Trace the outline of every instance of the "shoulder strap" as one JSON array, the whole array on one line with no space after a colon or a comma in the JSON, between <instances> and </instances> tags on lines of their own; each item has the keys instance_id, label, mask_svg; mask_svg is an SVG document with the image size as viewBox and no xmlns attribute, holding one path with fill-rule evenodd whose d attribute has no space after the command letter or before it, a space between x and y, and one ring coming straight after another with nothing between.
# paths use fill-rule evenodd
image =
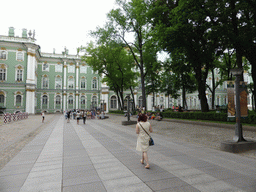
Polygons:
<instances>
[{"instance_id":1,"label":"shoulder strap","mask_svg":"<svg viewBox=\"0 0 256 192\"><path fill-rule=\"evenodd\" d=\"M149 137L151 137L148 133L143 127L140 123L139 123L142 128L146 133Z\"/></svg>"}]
</instances>

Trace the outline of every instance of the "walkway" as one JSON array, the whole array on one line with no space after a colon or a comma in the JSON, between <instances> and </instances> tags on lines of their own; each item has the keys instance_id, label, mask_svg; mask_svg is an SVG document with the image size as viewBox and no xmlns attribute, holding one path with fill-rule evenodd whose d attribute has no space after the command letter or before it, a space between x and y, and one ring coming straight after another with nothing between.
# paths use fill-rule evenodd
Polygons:
<instances>
[{"instance_id":1,"label":"walkway","mask_svg":"<svg viewBox=\"0 0 256 192\"><path fill-rule=\"evenodd\" d=\"M76 121L71 120L71 123L66 123L63 116L61 115L53 119L43 131L41 132L29 143L10 161L0 170L0 192L29 192L50 191L55 192L78 191L95 191L99 192L104 191L108 191L112 192L117 191L136 191L140 192L159 191L195 192L199 191L214 192L224 191L235 192L241 191L256 192L256 159L249 158L234 154L224 152L199 145L183 142L172 142L166 137L159 134L152 134L156 145L151 147L149 154L151 165L151 169L147 170L140 163L141 154L135 150L136 140L137 136L133 127L125 127L107 120L88 120L86 125L81 124L77 126Z\"/></svg>"}]
</instances>

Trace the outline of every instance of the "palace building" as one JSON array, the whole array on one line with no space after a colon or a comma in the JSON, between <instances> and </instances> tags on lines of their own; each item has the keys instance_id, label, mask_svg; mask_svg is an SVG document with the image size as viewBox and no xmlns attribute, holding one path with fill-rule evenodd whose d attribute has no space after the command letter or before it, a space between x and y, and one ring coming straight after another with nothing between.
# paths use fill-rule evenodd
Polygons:
<instances>
[{"instance_id":1,"label":"palace building","mask_svg":"<svg viewBox=\"0 0 256 192\"><path fill-rule=\"evenodd\" d=\"M78 109L104 108L104 111L117 110L118 108L117 95L112 91L110 91L108 86L101 82L101 78L92 68L82 61L80 55L69 55L67 48L60 54L54 53L44 53L40 51L40 46L36 44L35 33L24 29L22 31L21 37L16 36L14 27L10 27L7 36L0 36L0 113L4 113L27 112L31 114L41 113L43 111L50 113L62 113L67 110ZM157 93L155 96L155 106L163 106L165 109L174 105L182 104L182 98L175 99L169 98L163 93ZM227 104L226 83L216 90L216 105ZM197 92L187 94L187 99L188 109L200 109L200 105ZM142 95L139 87L134 90L134 98L135 106L142 106ZM153 110L153 94L147 95L147 110ZM207 94L209 105L211 105L211 95ZM127 90L124 94L126 98L130 91ZM211 81L211 76L209 76L207 81Z\"/></svg>"}]
</instances>

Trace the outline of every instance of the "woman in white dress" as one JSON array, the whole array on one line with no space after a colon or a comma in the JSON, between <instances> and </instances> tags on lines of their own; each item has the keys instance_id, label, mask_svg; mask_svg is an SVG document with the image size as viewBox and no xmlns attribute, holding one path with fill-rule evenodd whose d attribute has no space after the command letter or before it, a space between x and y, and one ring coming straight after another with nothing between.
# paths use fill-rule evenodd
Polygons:
<instances>
[{"instance_id":1,"label":"woman in white dress","mask_svg":"<svg viewBox=\"0 0 256 192\"><path fill-rule=\"evenodd\" d=\"M147 153L149 146L149 142L150 136L149 138L148 134L153 132L153 130L149 122L147 122L147 117L145 114L141 114L140 116L139 114L138 122L136 126L136 133L138 134L136 150L142 152L142 157L141 162L143 165L145 160L146 164L145 168L148 169L149 169L148 155ZM143 129L144 127L145 131ZM146 130L147 132L147 133L145 132Z\"/></svg>"}]
</instances>

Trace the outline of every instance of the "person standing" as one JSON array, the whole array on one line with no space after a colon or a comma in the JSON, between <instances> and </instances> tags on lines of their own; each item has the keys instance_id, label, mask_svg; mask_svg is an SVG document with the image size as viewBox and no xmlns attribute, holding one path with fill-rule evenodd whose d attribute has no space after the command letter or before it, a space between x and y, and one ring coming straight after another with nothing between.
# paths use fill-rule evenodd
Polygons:
<instances>
[{"instance_id":1,"label":"person standing","mask_svg":"<svg viewBox=\"0 0 256 192\"><path fill-rule=\"evenodd\" d=\"M138 122L136 125L136 133L138 134L136 150L142 152L142 157L141 162L143 165L145 160L146 164L145 168L147 169L151 168L150 167L148 159L148 155L147 152L149 148L149 142L150 138L148 134L146 133L152 133L153 131L151 124L148 122L147 121L147 117L145 114L141 114L140 116L139 114Z\"/></svg>"},{"instance_id":2,"label":"person standing","mask_svg":"<svg viewBox=\"0 0 256 192\"><path fill-rule=\"evenodd\" d=\"M77 124L79 124L80 114L79 110L78 112L77 110L76 116L77 120Z\"/></svg>"},{"instance_id":3,"label":"person standing","mask_svg":"<svg viewBox=\"0 0 256 192\"><path fill-rule=\"evenodd\" d=\"M83 111L83 124L85 124L86 120L86 111Z\"/></svg>"},{"instance_id":4,"label":"person standing","mask_svg":"<svg viewBox=\"0 0 256 192\"><path fill-rule=\"evenodd\" d=\"M44 123L45 117L44 110L41 114L42 118L42 123Z\"/></svg>"}]
</instances>

